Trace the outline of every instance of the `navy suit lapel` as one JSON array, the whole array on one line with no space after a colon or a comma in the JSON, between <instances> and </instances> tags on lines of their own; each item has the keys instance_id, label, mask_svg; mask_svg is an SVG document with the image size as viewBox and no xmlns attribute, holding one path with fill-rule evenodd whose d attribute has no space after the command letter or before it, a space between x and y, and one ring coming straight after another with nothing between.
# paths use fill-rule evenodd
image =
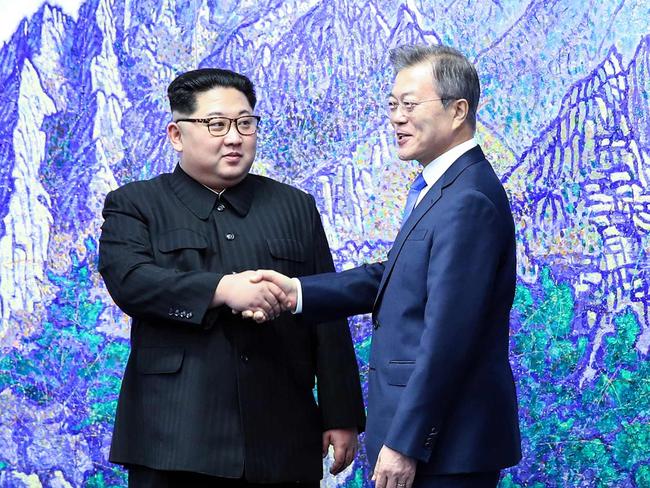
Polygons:
<instances>
[{"instance_id":1,"label":"navy suit lapel","mask_svg":"<svg viewBox=\"0 0 650 488\"><path fill-rule=\"evenodd\" d=\"M396 259L410 233L424 216L436 203L442 197L444 189L453 183L456 179L466 168L479 161L486 160L480 146L476 146L459 157L433 186L427 193L423 199L415 208L398 233L389 254L382 277L373 309L377 307L384 289L389 278L392 273Z\"/></svg>"}]
</instances>

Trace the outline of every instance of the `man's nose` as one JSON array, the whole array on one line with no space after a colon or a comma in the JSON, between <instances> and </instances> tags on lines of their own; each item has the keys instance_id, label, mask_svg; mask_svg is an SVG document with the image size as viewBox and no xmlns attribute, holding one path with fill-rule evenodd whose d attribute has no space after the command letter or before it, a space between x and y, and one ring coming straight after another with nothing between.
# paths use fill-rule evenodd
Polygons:
<instances>
[{"instance_id":1,"label":"man's nose","mask_svg":"<svg viewBox=\"0 0 650 488\"><path fill-rule=\"evenodd\" d=\"M408 118L404 112L401 103L394 110L389 113L389 119L392 125L397 125L402 124L407 122Z\"/></svg>"},{"instance_id":2,"label":"man's nose","mask_svg":"<svg viewBox=\"0 0 650 488\"><path fill-rule=\"evenodd\" d=\"M232 122L228 131L224 137L224 142L227 144L241 144L243 139L241 135L238 131L235 122Z\"/></svg>"}]
</instances>

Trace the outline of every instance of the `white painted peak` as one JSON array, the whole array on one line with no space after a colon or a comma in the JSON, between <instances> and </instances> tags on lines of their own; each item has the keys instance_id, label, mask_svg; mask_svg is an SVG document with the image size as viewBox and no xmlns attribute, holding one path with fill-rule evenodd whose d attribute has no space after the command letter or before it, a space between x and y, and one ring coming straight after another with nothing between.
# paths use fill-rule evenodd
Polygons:
<instances>
[{"instance_id":1,"label":"white painted peak","mask_svg":"<svg viewBox=\"0 0 650 488\"><path fill-rule=\"evenodd\" d=\"M4 43L11 38L17 29L21 21L26 18L31 18L39 9L44 4L43 0L23 0L19 1L13 0L0 0L0 12L2 12L2 22L0 22L0 43ZM48 0L49 5L58 7L66 14L70 16L75 20L78 18L78 12L83 0Z\"/></svg>"}]
</instances>

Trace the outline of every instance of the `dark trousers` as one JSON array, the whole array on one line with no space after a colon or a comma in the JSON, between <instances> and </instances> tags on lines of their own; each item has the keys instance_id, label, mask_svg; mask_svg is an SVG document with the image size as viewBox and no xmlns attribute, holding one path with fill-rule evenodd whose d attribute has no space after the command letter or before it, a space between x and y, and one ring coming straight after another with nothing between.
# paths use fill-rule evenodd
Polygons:
<instances>
[{"instance_id":1,"label":"dark trousers","mask_svg":"<svg viewBox=\"0 0 650 488\"><path fill-rule=\"evenodd\" d=\"M418 476L416 470L416 476L413 484L413 488L495 488L499 482L500 471L462 474L423 476Z\"/></svg>"},{"instance_id":2,"label":"dark trousers","mask_svg":"<svg viewBox=\"0 0 650 488\"><path fill-rule=\"evenodd\" d=\"M153 469L142 466L137 466L133 465L128 467L128 488L135 488L245 488L249 487L254 488L319 488L320 481L308 482L274 483L252 483L242 479L233 479L216 477L197 473L174 471L165 471Z\"/></svg>"}]
</instances>

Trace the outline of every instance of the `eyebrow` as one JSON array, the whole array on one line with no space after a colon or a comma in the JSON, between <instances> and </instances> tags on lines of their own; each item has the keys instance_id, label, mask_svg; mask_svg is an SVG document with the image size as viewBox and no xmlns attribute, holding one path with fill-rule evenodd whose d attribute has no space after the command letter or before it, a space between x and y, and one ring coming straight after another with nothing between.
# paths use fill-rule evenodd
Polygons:
<instances>
[{"instance_id":1,"label":"eyebrow","mask_svg":"<svg viewBox=\"0 0 650 488\"><path fill-rule=\"evenodd\" d=\"M412 91L408 91L404 93L403 93L401 97L402 98L404 98L404 96L413 95L413 93ZM393 98L397 99L398 97L394 94L392 92L386 97L389 98Z\"/></svg>"},{"instance_id":2,"label":"eyebrow","mask_svg":"<svg viewBox=\"0 0 650 488\"><path fill-rule=\"evenodd\" d=\"M217 116L224 116L226 115L222 112L218 111L213 111L206 114L206 117ZM243 109L237 114L240 115L248 115L252 113L252 112L247 109Z\"/></svg>"}]
</instances>

